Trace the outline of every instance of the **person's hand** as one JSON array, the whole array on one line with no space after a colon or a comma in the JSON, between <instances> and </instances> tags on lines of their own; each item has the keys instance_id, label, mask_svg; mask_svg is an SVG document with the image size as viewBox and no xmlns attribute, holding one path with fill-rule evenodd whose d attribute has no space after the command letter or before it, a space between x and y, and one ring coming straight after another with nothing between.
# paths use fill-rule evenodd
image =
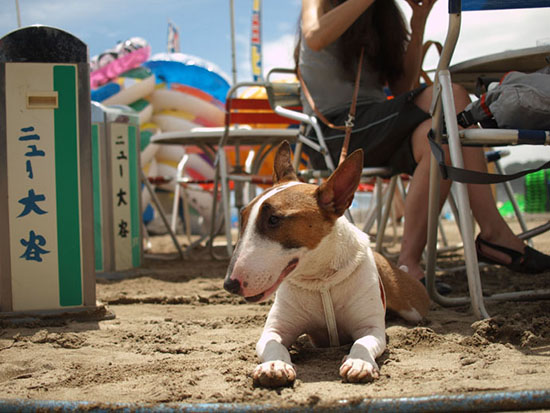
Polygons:
<instances>
[{"instance_id":1,"label":"person's hand","mask_svg":"<svg viewBox=\"0 0 550 413\"><path fill-rule=\"evenodd\" d=\"M437 0L406 0L412 10L412 15L410 23L412 31L421 30L423 31L429 14L431 11L433 6Z\"/></svg>"}]
</instances>

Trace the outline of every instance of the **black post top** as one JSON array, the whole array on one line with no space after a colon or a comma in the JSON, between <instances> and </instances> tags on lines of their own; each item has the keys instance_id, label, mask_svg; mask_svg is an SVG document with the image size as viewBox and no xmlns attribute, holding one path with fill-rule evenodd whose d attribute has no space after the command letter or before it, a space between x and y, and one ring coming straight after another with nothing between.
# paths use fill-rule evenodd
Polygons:
<instances>
[{"instance_id":1,"label":"black post top","mask_svg":"<svg viewBox=\"0 0 550 413\"><path fill-rule=\"evenodd\" d=\"M87 45L71 34L62 30L56 28L40 25L34 25L12 31L0 39L0 63L11 62L34 62L57 63L83 63L88 62L88 52Z\"/></svg>"}]
</instances>

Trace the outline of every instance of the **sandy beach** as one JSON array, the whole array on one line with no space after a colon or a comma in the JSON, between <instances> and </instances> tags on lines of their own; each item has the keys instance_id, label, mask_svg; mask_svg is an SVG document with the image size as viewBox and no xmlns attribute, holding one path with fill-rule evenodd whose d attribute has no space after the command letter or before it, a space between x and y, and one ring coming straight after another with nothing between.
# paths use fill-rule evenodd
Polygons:
<instances>
[{"instance_id":1,"label":"sandy beach","mask_svg":"<svg viewBox=\"0 0 550 413\"><path fill-rule=\"evenodd\" d=\"M205 249L199 248L186 261L159 259L173 256L175 250L168 236L152 237L154 258L147 258L142 268L125 274L97 278L97 298L112 316L102 320L36 319L16 324L9 320L0 320L0 400L29 400L84 401L106 404L117 403L136 403L140 405L174 404L235 403L242 405L311 406L339 406L367 399L444 395L453 395L550 389L550 301L486 303L491 319L477 321L468 307L445 308L433 303L427 318L418 325L410 325L397 318L387 318L388 348L378 360L381 370L381 378L370 384L344 384L338 375L339 364L350 347L314 349L304 337L291 348L292 361L296 365L298 378L293 387L273 390L254 388L250 375L257 362L255 344L261 332L270 304L249 304L223 290L222 285L228 260L214 261ZM550 288L550 273L535 275L520 275L492 265L481 270L485 294L522 288ZM439 271L440 278L452 285L457 296L466 292L466 278L463 270L453 274ZM462 250L443 255L438 262L442 268L462 262ZM546 253L550 252L550 233L535 238L535 246ZM529 227L548 221L548 215L528 216ZM451 222L444 225L451 240L456 240L456 226ZM389 250L398 251L399 234L396 242Z\"/></svg>"}]
</instances>

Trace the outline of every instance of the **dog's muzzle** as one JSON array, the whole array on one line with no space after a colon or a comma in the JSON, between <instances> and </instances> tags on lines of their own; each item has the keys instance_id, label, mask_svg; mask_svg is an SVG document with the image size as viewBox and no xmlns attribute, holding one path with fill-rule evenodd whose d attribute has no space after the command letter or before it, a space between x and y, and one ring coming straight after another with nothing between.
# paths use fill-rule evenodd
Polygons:
<instances>
[{"instance_id":1,"label":"dog's muzzle","mask_svg":"<svg viewBox=\"0 0 550 413\"><path fill-rule=\"evenodd\" d=\"M239 294L241 287L240 281L236 279L232 279L228 277L228 278L225 279L224 284L224 289L229 292L233 294Z\"/></svg>"}]
</instances>

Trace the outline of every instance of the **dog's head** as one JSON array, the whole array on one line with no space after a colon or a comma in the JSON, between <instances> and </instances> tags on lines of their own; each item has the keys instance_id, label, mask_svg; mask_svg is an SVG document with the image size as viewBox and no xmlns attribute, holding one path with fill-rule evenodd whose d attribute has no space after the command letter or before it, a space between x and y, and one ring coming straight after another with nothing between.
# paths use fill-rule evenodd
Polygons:
<instances>
[{"instance_id":1,"label":"dog's head","mask_svg":"<svg viewBox=\"0 0 550 413\"><path fill-rule=\"evenodd\" d=\"M347 158L321 186L299 182L291 161L291 150L288 142L283 142L278 148L275 156L273 176L274 186L257 197L241 211L241 223L240 236L225 278L224 287L227 291L243 296L248 302L257 302L265 300L273 293L285 278L291 275L307 252L316 248L324 237L330 233L335 222L351 204L360 179L363 161L363 154L361 150L356 151Z\"/></svg>"}]
</instances>

